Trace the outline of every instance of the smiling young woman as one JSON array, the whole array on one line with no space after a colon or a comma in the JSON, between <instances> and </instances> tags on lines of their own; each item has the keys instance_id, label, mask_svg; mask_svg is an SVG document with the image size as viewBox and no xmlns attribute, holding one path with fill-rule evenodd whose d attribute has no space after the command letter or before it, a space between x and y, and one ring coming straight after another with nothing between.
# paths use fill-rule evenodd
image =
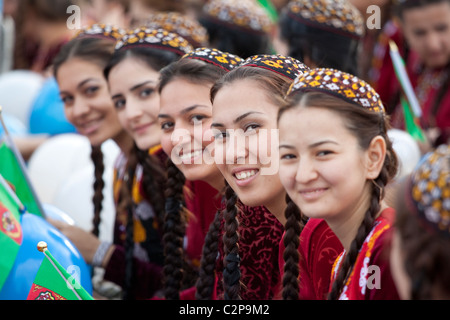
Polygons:
<instances>
[{"instance_id":1,"label":"smiling young woman","mask_svg":"<svg viewBox=\"0 0 450 320\"><path fill-rule=\"evenodd\" d=\"M333 69L314 69L297 78L288 93L288 105L280 110L278 124L280 131L280 178L293 202L299 207L301 213L309 218L322 219L326 222L342 244L344 250L337 258L333 266L330 299L398 299L398 294L390 273L389 264L382 252L390 246L388 242L394 211L383 202L385 185L395 176L397 168L397 158L387 135L388 121L378 94L365 82L350 74ZM379 267L379 286L374 288L367 285L369 273L367 268L372 265Z\"/></svg>"}]
</instances>

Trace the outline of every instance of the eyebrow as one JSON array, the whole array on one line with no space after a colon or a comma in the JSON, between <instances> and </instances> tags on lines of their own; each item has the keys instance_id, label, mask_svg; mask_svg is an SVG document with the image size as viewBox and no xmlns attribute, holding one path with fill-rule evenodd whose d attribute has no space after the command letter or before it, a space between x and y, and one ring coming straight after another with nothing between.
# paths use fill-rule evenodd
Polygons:
<instances>
[{"instance_id":1,"label":"eyebrow","mask_svg":"<svg viewBox=\"0 0 450 320\"><path fill-rule=\"evenodd\" d=\"M338 143L334 141L330 140L324 140L308 145L309 149L312 149L317 147L323 144L331 143L334 144L338 145ZM279 149L283 148L290 149L295 149L295 147L291 145L283 144L281 145L279 145Z\"/></svg>"},{"instance_id":2,"label":"eyebrow","mask_svg":"<svg viewBox=\"0 0 450 320\"><path fill-rule=\"evenodd\" d=\"M233 122L235 124L241 121L247 117L253 114L263 114L262 112L252 111L251 111L237 117ZM211 129L213 127L225 127L225 125L221 123L212 123L211 125Z\"/></svg>"},{"instance_id":3,"label":"eyebrow","mask_svg":"<svg viewBox=\"0 0 450 320\"><path fill-rule=\"evenodd\" d=\"M84 85L90 81L98 81L98 79L93 78L89 78L87 79L86 79L80 82L77 86L77 90L84 86ZM60 95L63 94L69 94L68 92L64 91L60 91Z\"/></svg>"},{"instance_id":4,"label":"eyebrow","mask_svg":"<svg viewBox=\"0 0 450 320\"><path fill-rule=\"evenodd\" d=\"M210 106L195 104L180 111L180 114L183 115L187 114L188 113L197 108L210 108ZM167 114L160 114L159 113L158 118L171 118L171 116Z\"/></svg>"},{"instance_id":5,"label":"eyebrow","mask_svg":"<svg viewBox=\"0 0 450 320\"><path fill-rule=\"evenodd\" d=\"M134 91L145 85L150 83L155 84L156 82L152 80L147 80L149 81L145 81L141 83L137 84L132 87L131 87L129 91Z\"/></svg>"},{"instance_id":6,"label":"eyebrow","mask_svg":"<svg viewBox=\"0 0 450 320\"><path fill-rule=\"evenodd\" d=\"M263 113L255 111L252 111L248 112L244 114L237 117L233 122L235 124L241 121L247 117L253 114L263 114Z\"/></svg>"}]
</instances>

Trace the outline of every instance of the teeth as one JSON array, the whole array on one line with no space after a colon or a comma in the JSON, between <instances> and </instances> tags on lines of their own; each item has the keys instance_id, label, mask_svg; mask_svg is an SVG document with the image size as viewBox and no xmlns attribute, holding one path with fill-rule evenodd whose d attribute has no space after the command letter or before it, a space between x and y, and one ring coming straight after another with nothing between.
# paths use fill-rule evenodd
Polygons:
<instances>
[{"instance_id":1,"label":"teeth","mask_svg":"<svg viewBox=\"0 0 450 320\"><path fill-rule=\"evenodd\" d=\"M185 154L180 155L180 159L183 160L187 160L193 158L195 158L201 154L203 152L200 150L195 150L197 151L187 153Z\"/></svg>"},{"instance_id":2,"label":"teeth","mask_svg":"<svg viewBox=\"0 0 450 320\"><path fill-rule=\"evenodd\" d=\"M236 178L239 180L247 179L248 178L255 175L257 172L257 170L251 170L247 171L242 171L235 174Z\"/></svg>"}]
</instances>

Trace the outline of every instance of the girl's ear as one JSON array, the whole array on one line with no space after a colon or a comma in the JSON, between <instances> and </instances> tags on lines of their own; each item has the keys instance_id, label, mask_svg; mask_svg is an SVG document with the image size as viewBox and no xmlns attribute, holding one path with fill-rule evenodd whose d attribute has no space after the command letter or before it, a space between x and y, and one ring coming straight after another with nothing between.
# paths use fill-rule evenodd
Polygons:
<instances>
[{"instance_id":1,"label":"girl's ear","mask_svg":"<svg viewBox=\"0 0 450 320\"><path fill-rule=\"evenodd\" d=\"M374 137L371 142L367 151L366 152L366 159L367 179L376 179L380 173L382 169L386 155L386 141L382 136L378 135L378 136Z\"/></svg>"}]
</instances>

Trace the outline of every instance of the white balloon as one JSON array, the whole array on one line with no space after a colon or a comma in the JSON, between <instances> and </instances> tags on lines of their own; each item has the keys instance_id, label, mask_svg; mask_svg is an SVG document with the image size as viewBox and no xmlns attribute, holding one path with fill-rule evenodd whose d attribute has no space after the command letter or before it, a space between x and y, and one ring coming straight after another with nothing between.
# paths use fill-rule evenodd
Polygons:
<instances>
[{"instance_id":1,"label":"white balloon","mask_svg":"<svg viewBox=\"0 0 450 320\"><path fill-rule=\"evenodd\" d=\"M396 152L399 162L399 167L396 179L399 179L411 173L414 169L421 158L421 154L420 149L417 143L412 136L408 133L402 130L398 129L388 129L388 135L391 140L393 144L394 151Z\"/></svg>"},{"instance_id":2,"label":"white balloon","mask_svg":"<svg viewBox=\"0 0 450 320\"><path fill-rule=\"evenodd\" d=\"M92 200L93 194L93 184L94 178L93 167L87 167L73 172L61 186L55 195L53 203L57 207L68 214L74 220L76 225L87 231L91 231L93 227L93 216L94 208ZM103 191L102 211L100 215L99 236L100 240L112 242L113 238L113 232L115 216L115 207L113 197L113 166L105 166L103 177L105 185Z\"/></svg>"},{"instance_id":3,"label":"white balloon","mask_svg":"<svg viewBox=\"0 0 450 320\"><path fill-rule=\"evenodd\" d=\"M14 70L0 75L0 104L4 111L18 118L22 123L26 124L28 129L29 115L33 104L45 80L43 76L35 72L27 70Z\"/></svg>"},{"instance_id":4,"label":"white balloon","mask_svg":"<svg viewBox=\"0 0 450 320\"><path fill-rule=\"evenodd\" d=\"M28 169L31 182L35 188L37 194L43 203L53 203L55 193L67 177L75 171L88 167L94 167L90 158L91 147L89 141L86 137L76 134L62 134L50 138L36 149L33 153L28 162Z\"/></svg>"},{"instance_id":5,"label":"white balloon","mask_svg":"<svg viewBox=\"0 0 450 320\"><path fill-rule=\"evenodd\" d=\"M28 163L29 177L41 202L53 205L67 214L74 220L76 225L88 231L92 231L93 206L92 202L94 175L94 165L90 158L91 146L87 138L78 134L62 134L50 138L35 150ZM114 163L120 151L119 147L111 140L107 140L102 146L105 167L103 177L105 184L103 191L104 199L102 204L103 208L101 213L100 238L105 240L112 241L115 213L115 207L113 199L113 188L112 184Z\"/></svg>"}]
</instances>

